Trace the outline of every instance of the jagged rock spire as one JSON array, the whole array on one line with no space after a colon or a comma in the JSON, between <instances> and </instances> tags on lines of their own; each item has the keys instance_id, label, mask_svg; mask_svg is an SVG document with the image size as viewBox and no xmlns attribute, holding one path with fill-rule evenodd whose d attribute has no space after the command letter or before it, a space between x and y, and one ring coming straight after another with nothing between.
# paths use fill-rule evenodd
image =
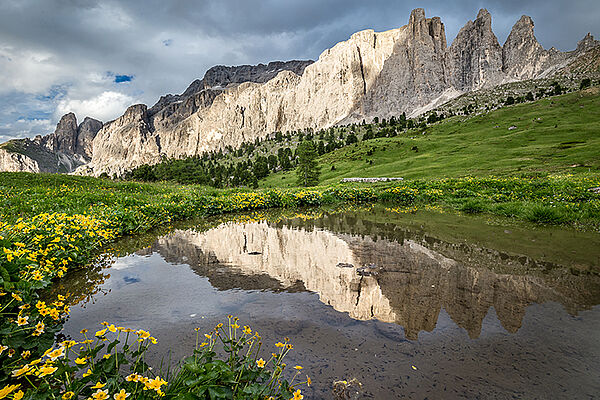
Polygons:
<instances>
[{"instance_id":1,"label":"jagged rock spire","mask_svg":"<svg viewBox=\"0 0 600 400\"><path fill-rule=\"evenodd\" d=\"M458 34L456 38L448 50L448 62L450 81L455 88L462 91L477 89L492 86L501 82L503 78L502 69L502 49L491 27L492 16L487 9L481 9L474 21L468 21Z\"/></svg>"}]
</instances>

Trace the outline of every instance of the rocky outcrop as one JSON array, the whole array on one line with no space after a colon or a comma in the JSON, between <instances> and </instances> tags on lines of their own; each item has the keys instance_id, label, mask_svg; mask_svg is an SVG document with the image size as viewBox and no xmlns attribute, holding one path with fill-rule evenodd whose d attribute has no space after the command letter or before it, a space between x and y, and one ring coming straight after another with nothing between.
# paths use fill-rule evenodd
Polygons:
<instances>
[{"instance_id":1,"label":"rocky outcrop","mask_svg":"<svg viewBox=\"0 0 600 400\"><path fill-rule=\"evenodd\" d=\"M78 127L75 114L69 113L61 118L54 132L44 136L38 135L33 140L27 139L16 139L0 145L2 152L0 163L0 171L14 171L60 173L68 173L85 164L91 160L93 149L93 140L103 123L87 116Z\"/></svg>"},{"instance_id":2,"label":"rocky outcrop","mask_svg":"<svg viewBox=\"0 0 600 400\"><path fill-rule=\"evenodd\" d=\"M326 128L333 125L401 114L416 115L465 92L490 87L509 81L534 78L597 44L590 35L581 41L577 52L561 53L554 49L544 50L533 34L533 21L524 15L514 26L504 46L500 47L491 27L491 14L482 8L474 21L467 22L451 46L447 48L444 26L439 17L427 18L423 9L416 9L411 14L407 25L386 32L362 31L322 53L316 62L271 63L265 66L217 67L210 69L203 79L194 81L183 94L165 96L141 118L139 124L125 125L116 121L105 126L95 140L91 168L96 175L103 172L120 174L142 163L156 163L164 157L182 157L239 145L274 132L311 128ZM131 133L126 126L133 126Z\"/></svg>"},{"instance_id":3,"label":"rocky outcrop","mask_svg":"<svg viewBox=\"0 0 600 400\"><path fill-rule=\"evenodd\" d=\"M23 154L6 150L6 149L0 147L0 171L21 172L32 172L34 173L41 172L39 166L37 162L31 158Z\"/></svg>"},{"instance_id":4,"label":"rocky outcrop","mask_svg":"<svg viewBox=\"0 0 600 400\"><path fill-rule=\"evenodd\" d=\"M98 159L98 155L102 155L102 162L113 167L109 170L100 170L108 173L123 172L127 164L138 165L156 162L156 157L160 152L159 137L151 132L146 105L140 104L131 106L126 110L125 114L117 119L106 124L98 133L93 143L94 151L92 162Z\"/></svg>"},{"instance_id":5,"label":"rocky outcrop","mask_svg":"<svg viewBox=\"0 0 600 400\"><path fill-rule=\"evenodd\" d=\"M467 22L448 49L444 25L439 17L427 18L423 9L414 9L406 26L384 32L362 31L324 51L316 62L308 61L273 62L266 65L229 67L219 66L209 69L202 80L194 80L182 94L163 96L154 106L136 105L129 108L124 115L104 125L90 142L99 125L88 122L85 130L77 126L73 114L64 116L54 134L38 141L51 152L78 159L80 163L90 162L81 173L119 175L139 165L156 163L165 158L178 158L240 145L279 131L290 131L307 128L321 129L340 124L372 120L375 116L387 118L405 113L410 116L417 116L464 93L515 81L549 76L567 71L579 71L596 66L598 44L589 33L572 52L562 53L555 49L545 50L535 38L532 19L524 15L515 25L502 48L492 30L490 13L484 9L480 10L475 20ZM572 61L586 57L583 65Z\"/></svg>"},{"instance_id":6,"label":"rocky outcrop","mask_svg":"<svg viewBox=\"0 0 600 400\"><path fill-rule=\"evenodd\" d=\"M530 17L523 15L513 27L503 47L502 56L503 66L502 70L508 77L519 80L532 79L539 75L552 66L565 60L566 56L554 48L546 51L539 43L534 34L534 23Z\"/></svg>"},{"instance_id":7,"label":"rocky outcrop","mask_svg":"<svg viewBox=\"0 0 600 400\"><path fill-rule=\"evenodd\" d=\"M314 62L310 60L294 60L285 62L279 61L271 62L266 65L260 64L254 66L250 65L234 66L216 66L209 69L201 80L194 80L182 94L178 95L169 94L161 97L157 103L148 110L148 114L152 115L162 110L170 104L183 102L203 91L207 90L218 91L247 82L264 83L272 79L281 71L290 71L301 76L306 67Z\"/></svg>"},{"instance_id":8,"label":"rocky outcrop","mask_svg":"<svg viewBox=\"0 0 600 400\"><path fill-rule=\"evenodd\" d=\"M491 14L485 9L481 9L475 21L469 21L460 31L448 50L448 56L449 74L451 78L451 84L460 91L469 91L497 85L503 82L505 77L502 71L503 62L502 55L502 48L491 28Z\"/></svg>"},{"instance_id":9,"label":"rocky outcrop","mask_svg":"<svg viewBox=\"0 0 600 400\"><path fill-rule=\"evenodd\" d=\"M75 153L83 156L87 159L91 159L93 151L93 141L96 135L103 125L102 122L95 119L89 117L85 117L83 122L78 126L77 131L77 137L75 149Z\"/></svg>"},{"instance_id":10,"label":"rocky outcrop","mask_svg":"<svg viewBox=\"0 0 600 400\"><path fill-rule=\"evenodd\" d=\"M33 140L42 146L46 147L51 153L58 153L71 156L79 156L85 161L90 161L92 154L92 143L97 133L102 127L102 122L89 117L86 117L82 123L78 126L76 117L74 113L68 113L61 117L54 132L54 133L44 136L38 136Z\"/></svg>"}]
</instances>

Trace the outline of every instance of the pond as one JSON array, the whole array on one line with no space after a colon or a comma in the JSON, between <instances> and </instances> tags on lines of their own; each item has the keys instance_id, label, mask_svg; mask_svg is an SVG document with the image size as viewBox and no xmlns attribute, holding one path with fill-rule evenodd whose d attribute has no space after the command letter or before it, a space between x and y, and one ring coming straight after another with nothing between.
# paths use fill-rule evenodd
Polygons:
<instances>
[{"instance_id":1,"label":"pond","mask_svg":"<svg viewBox=\"0 0 600 400\"><path fill-rule=\"evenodd\" d=\"M381 206L310 210L214 218L180 227L164 234L125 239L116 245L115 256L91 268L69 274L55 289L71 292L74 305L62 334L78 338L81 328L93 329L105 320L118 325L149 330L160 342L151 348L149 363L175 362L193 351L196 326L207 332L232 313L262 335L267 356L276 342L287 336L295 346L287 364L301 364L314 383L304 391L306 398L330 398L333 380L357 378L363 385L362 398L593 398L600 392L600 234L513 224L501 220L426 212L405 215Z\"/></svg>"}]
</instances>

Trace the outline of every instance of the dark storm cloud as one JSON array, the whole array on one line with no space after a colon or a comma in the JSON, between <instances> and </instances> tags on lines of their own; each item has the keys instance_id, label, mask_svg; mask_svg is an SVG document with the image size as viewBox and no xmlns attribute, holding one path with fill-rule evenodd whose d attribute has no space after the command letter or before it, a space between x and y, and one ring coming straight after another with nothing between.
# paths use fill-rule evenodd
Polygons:
<instances>
[{"instance_id":1,"label":"dark storm cloud","mask_svg":"<svg viewBox=\"0 0 600 400\"><path fill-rule=\"evenodd\" d=\"M535 21L536 36L543 46L569 50L590 30L593 35L600 17L600 7L597 0L548 0L432 1L412 2L393 0L269 0L261 1L239 0L202 1L184 0L128 0L116 1L82 0L2 0L0 4L0 137L38 133L44 121L56 122L61 113L73 110L80 119L87 115L106 120L116 117L132 102L154 103L161 94L183 91L192 80L201 76L211 65L267 62L273 60L317 58L322 51L360 30L370 28L380 31L399 27L407 23L410 11L417 6L425 8L427 16L440 16L445 26L449 44L467 20L475 18L479 9L485 7L492 13L494 30L501 44L522 14L530 15ZM15 109L15 103L35 115L36 107L44 118L23 119ZM51 94L61 87L61 97ZM32 129L27 131L28 120Z\"/></svg>"}]
</instances>

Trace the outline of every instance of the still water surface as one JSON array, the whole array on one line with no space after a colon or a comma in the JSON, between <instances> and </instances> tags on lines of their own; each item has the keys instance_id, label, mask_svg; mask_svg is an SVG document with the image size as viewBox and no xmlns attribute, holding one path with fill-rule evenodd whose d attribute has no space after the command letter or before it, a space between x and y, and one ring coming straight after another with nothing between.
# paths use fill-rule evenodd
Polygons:
<instances>
[{"instance_id":1,"label":"still water surface","mask_svg":"<svg viewBox=\"0 0 600 400\"><path fill-rule=\"evenodd\" d=\"M98 267L74 273L60 283L78 298L62 333L77 338L81 328L94 328L100 321L149 330L160 342L153 348L150 362L157 364L169 350L174 361L190 353L195 341L195 326L207 331L231 313L262 334L265 343L272 344L288 335L295 347L287 364L300 363L315 383L305 391L306 398L329 398L333 380L356 378L364 384L363 398L392 399L512 398L545 399L594 398L600 394L600 238L599 234L510 225L502 222L433 213L397 214L378 206L360 210L314 210L305 215L236 216L233 220L209 220L162 235L126 240L119 244L123 256L114 257L108 269Z\"/></svg>"}]
</instances>

